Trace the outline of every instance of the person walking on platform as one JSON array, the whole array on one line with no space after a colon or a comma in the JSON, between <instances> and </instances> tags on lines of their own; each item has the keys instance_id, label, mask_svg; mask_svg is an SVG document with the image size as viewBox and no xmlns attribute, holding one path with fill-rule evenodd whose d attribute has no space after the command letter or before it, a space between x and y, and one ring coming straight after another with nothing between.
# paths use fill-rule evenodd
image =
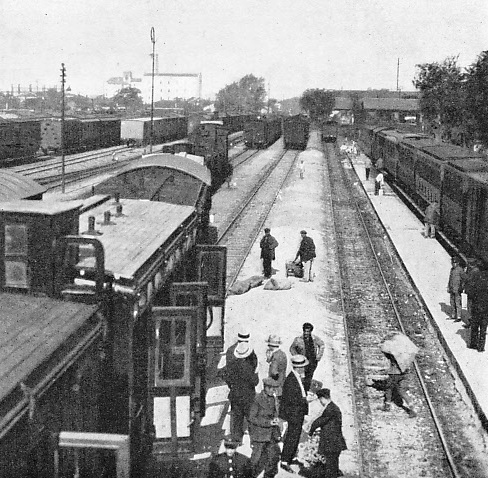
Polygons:
<instances>
[{"instance_id":1,"label":"person walking on platform","mask_svg":"<svg viewBox=\"0 0 488 478\"><path fill-rule=\"evenodd\" d=\"M266 278L270 278L272 274L272 262L275 258L275 248L279 245L277 240L270 234L270 228L264 228L264 235L260 242L261 253L261 257L263 264L263 273Z\"/></svg>"},{"instance_id":2,"label":"person walking on platform","mask_svg":"<svg viewBox=\"0 0 488 478\"><path fill-rule=\"evenodd\" d=\"M440 213L439 212L438 204L435 200L425 209L425 215L424 219L425 223L424 236L426 238L431 238L435 239L436 230L439 224Z\"/></svg>"},{"instance_id":3,"label":"person walking on platform","mask_svg":"<svg viewBox=\"0 0 488 478\"><path fill-rule=\"evenodd\" d=\"M366 155L364 160L365 174L365 178L367 182L369 180L372 163L370 158L367 156Z\"/></svg>"},{"instance_id":4,"label":"person walking on platform","mask_svg":"<svg viewBox=\"0 0 488 478\"><path fill-rule=\"evenodd\" d=\"M268 347L266 354L266 358L269 365L269 377L273 379L277 382L278 386L276 393L279 401L282 395L282 389L284 381L286 377L287 359L285 352L280 349L281 339L278 335L270 335L267 341Z\"/></svg>"},{"instance_id":5,"label":"person walking on platform","mask_svg":"<svg viewBox=\"0 0 488 478\"><path fill-rule=\"evenodd\" d=\"M244 432L244 419L249 420L250 409L256 394L255 388L259 382L258 375L253 367L251 362L247 360L254 351L248 342L239 342L234 351L235 358L226 364L225 380L229 388L229 398L231 409L230 415L231 421L231 434L233 439L241 444Z\"/></svg>"},{"instance_id":6,"label":"person walking on platform","mask_svg":"<svg viewBox=\"0 0 488 478\"><path fill-rule=\"evenodd\" d=\"M375 180L375 195L379 195L381 190L382 191L383 191L384 181L384 176L382 172L380 171L376 177Z\"/></svg>"},{"instance_id":7,"label":"person walking on platform","mask_svg":"<svg viewBox=\"0 0 488 478\"><path fill-rule=\"evenodd\" d=\"M304 161L305 160L301 159L299 164L298 167L299 171L300 179L302 179L304 178L304 174L305 168Z\"/></svg>"},{"instance_id":8,"label":"person walking on platform","mask_svg":"<svg viewBox=\"0 0 488 478\"><path fill-rule=\"evenodd\" d=\"M312 423L309 433L312 437L316 429L320 428L320 438L319 442L318 453L325 457L326 463L323 478L336 478L343 475L339 468L339 457L341 452L348 449L342 431L342 414L339 407L331 400L330 390L325 388L320 390L316 394L320 402L325 408L321 416Z\"/></svg>"},{"instance_id":9,"label":"person walking on platform","mask_svg":"<svg viewBox=\"0 0 488 478\"><path fill-rule=\"evenodd\" d=\"M208 478L228 478L232 476L234 478L253 478L251 460L246 456L235 451L239 444L230 437L226 437L224 440L224 452L213 457L209 465L209 469Z\"/></svg>"},{"instance_id":10,"label":"person walking on platform","mask_svg":"<svg viewBox=\"0 0 488 478\"><path fill-rule=\"evenodd\" d=\"M318 363L322 357L325 349L325 345L322 339L312 333L314 326L310 323L307 322L302 325L303 335L295 337L291 346L290 347L290 352L292 356L299 355L303 355L308 359L308 364L304 370L304 376L303 385L307 393L310 389L314 373Z\"/></svg>"},{"instance_id":11,"label":"person walking on platform","mask_svg":"<svg viewBox=\"0 0 488 478\"><path fill-rule=\"evenodd\" d=\"M467 296L467 318L463 326L464 327L469 329L473 314L473 305L474 295L476 290L476 286L479 279L480 273L480 264L478 260L473 258L468 258L467 263L465 274L464 292Z\"/></svg>"},{"instance_id":12,"label":"person walking on platform","mask_svg":"<svg viewBox=\"0 0 488 478\"><path fill-rule=\"evenodd\" d=\"M465 276L464 270L461 266L459 257L453 256L451 260L452 268L451 266L447 291L450 295L451 318L457 322L462 321L462 299L461 294L464 288Z\"/></svg>"},{"instance_id":13,"label":"person walking on platform","mask_svg":"<svg viewBox=\"0 0 488 478\"><path fill-rule=\"evenodd\" d=\"M314 242L312 238L307 236L307 232L304 230L300 232L301 236L301 240L300 245L295 258L293 262L297 263L301 262L303 265L303 273L304 271L303 279L300 280L303 282L313 282L312 270L312 266L314 258L316 257L315 246Z\"/></svg>"},{"instance_id":14,"label":"person walking on platform","mask_svg":"<svg viewBox=\"0 0 488 478\"><path fill-rule=\"evenodd\" d=\"M250 409L249 421L250 435L252 451L251 460L254 478L258 476L264 468L264 478L273 478L278 472L278 465L280 458L280 449L278 444L281 440L279 412L279 405L276 393L280 383L273 379L268 377L263 380L263 390L256 397Z\"/></svg>"},{"instance_id":15,"label":"person walking on platform","mask_svg":"<svg viewBox=\"0 0 488 478\"><path fill-rule=\"evenodd\" d=\"M302 430L305 415L308 415L308 404L306 392L302 382L305 374L304 367L308 365L308 361L304 355L295 355L291 357L292 366L292 370L286 378L283 387L283 392L280 406L279 417L288 423L287 429L284 438L283 447L281 457L281 467L287 471L293 473L290 465L296 454Z\"/></svg>"},{"instance_id":16,"label":"person walking on platform","mask_svg":"<svg viewBox=\"0 0 488 478\"><path fill-rule=\"evenodd\" d=\"M485 348L486 336L488 325L488 272L484 267L478 275L477 280L473 288L473 301L472 305L473 313L471 319L471 330L469 348L477 350L479 352L484 352Z\"/></svg>"}]
</instances>

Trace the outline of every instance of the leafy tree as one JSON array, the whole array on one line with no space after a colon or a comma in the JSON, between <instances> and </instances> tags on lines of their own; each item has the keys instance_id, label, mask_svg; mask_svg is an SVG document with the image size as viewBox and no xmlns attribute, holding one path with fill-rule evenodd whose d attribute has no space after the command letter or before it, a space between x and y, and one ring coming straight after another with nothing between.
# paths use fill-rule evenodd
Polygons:
<instances>
[{"instance_id":1,"label":"leafy tree","mask_svg":"<svg viewBox=\"0 0 488 478\"><path fill-rule=\"evenodd\" d=\"M143 101L140 95L140 90L130 87L122 88L112 99L114 103L118 106L124 107L128 110L133 111L141 109L143 106Z\"/></svg>"},{"instance_id":2,"label":"leafy tree","mask_svg":"<svg viewBox=\"0 0 488 478\"><path fill-rule=\"evenodd\" d=\"M463 85L465 79L465 75L457 64L458 57L447 57L442 63L428 63L416 65L417 72L413 82L414 86L421 91L420 106L423 115L428 122L441 124L440 125L444 135L449 135L453 127L457 127L462 124L465 116L465 91Z\"/></svg>"},{"instance_id":3,"label":"leafy tree","mask_svg":"<svg viewBox=\"0 0 488 478\"><path fill-rule=\"evenodd\" d=\"M333 93L324 89L307 89L300 98L299 103L301 108L307 112L312 120L326 119L329 116L333 109L335 104L335 97Z\"/></svg>"},{"instance_id":4,"label":"leafy tree","mask_svg":"<svg viewBox=\"0 0 488 478\"><path fill-rule=\"evenodd\" d=\"M486 146L488 146L488 51L483 51L478 57L477 61L468 68L465 87L466 95L467 127L472 136L477 138Z\"/></svg>"},{"instance_id":5,"label":"leafy tree","mask_svg":"<svg viewBox=\"0 0 488 478\"><path fill-rule=\"evenodd\" d=\"M265 100L266 94L264 78L257 78L252 74L248 74L238 81L228 85L218 92L216 96L216 101L215 105L217 110L224 112L231 113L245 112L258 114L266 105Z\"/></svg>"}]
</instances>

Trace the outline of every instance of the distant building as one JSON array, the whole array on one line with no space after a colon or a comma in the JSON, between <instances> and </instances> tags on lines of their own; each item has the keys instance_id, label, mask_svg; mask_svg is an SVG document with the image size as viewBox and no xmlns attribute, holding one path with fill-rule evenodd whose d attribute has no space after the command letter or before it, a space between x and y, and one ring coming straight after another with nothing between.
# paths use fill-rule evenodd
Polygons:
<instances>
[{"instance_id":1,"label":"distant building","mask_svg":"<svg viewBox=\"0 0 488 478\"><path fill-rule=\"evenodd\" d=\"M363 98L361 101L362 107L365 113L366 121L378 122L379 121L388 121L405 122L407 118L411 120L415 116L417 123L421 117L420 103L418 99L390 98Z\"/></svg>"},{"instance_id":2,"label":"distant building","mask_svg":"<svg viewBox=\"0 0 488 478\"><path fill-rule=\"evenodd\" d=\"M141 78L134 78L131 71L126 71L128 72L124 72L122 77L116 77L110 78L107 82L105 95L108 97L112 97L124 88L128 88L129 87L134 88L141 89Z\"/></svg>"},{"instance_id":3,"label":"distant building","mask_svg":"<svg viewBox=\"0 0 488 478\"><path fill-rule=\"evenodd\" d=\"M202 78L201 73L154 73L154 102L163 100L170 101L178 98L187 100L193 98L201 98ZM144 103L150 103L152 92L152 73L147 73L143 76L140 88L142 97Z\"/></svg>"}]
</instances>

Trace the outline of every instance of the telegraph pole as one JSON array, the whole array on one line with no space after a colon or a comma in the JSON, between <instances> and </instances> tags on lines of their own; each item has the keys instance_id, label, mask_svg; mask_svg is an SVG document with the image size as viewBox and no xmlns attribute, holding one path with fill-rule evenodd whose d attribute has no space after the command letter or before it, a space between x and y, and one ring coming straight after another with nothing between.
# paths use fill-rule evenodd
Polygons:
<instances>
[{"instance_id":1,"label":"telegraph pole","mask_svg":"<svg viewBox=\"0 0 488 478\"><path fill-rule=\"evenodd\" d=\"M65 193L65 147L64 143L65 109L65 87L66 71L64 63L62 63L61 74L61 91L62 95L61 108L61 152L62 156L61 160L62 178L62 193Z\"/></svg>"},{"instance_id":2,"label":"telegraph pole","mask_svg":"<svg viewBox=\"0 0 488 478\"><path fill-rule=\"evenodd\" d=\"M156 40L154 27L151 27L150 36L153 47L152 50L152 76L151 99L151 117L150 140L150 145L149 152L152 153L153 142L154 124L154 76L155 54L155 44Z\"/></svg>"}]
</instances>

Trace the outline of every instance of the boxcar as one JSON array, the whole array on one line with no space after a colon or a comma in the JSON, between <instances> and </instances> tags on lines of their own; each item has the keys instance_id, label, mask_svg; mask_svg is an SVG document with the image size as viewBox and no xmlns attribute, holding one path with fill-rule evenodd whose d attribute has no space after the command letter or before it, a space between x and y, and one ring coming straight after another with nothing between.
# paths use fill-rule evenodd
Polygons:
<instances>
[{"instance_id":1,"label":"boxcar","mask_svg":"<svg viewBox=\"0 0 488 478\"><path fill-rule=\"evenodd\" d=\"M35 156L41 145L41 126L39 120L15 119L17 120L7 120L0 122L0 161L3 163L25 159L29 159Z\"/></svg>"},{"instance_id":2,"label":"boxcar","mask_svg":"<svg viewBox=\"0 0 488 478\"><path fill-rule=\"evenodd\" d=\"M309 121L300 115L297 115L283 120L283 135L285 148L304 150L307 145L309 133Z\"/></svg>"},{"instance_id":3,"label":"boxcar","mask_svg":"<svg viewBox=\"0 0 488 478\"><path fill-rule=\"evenodd\" d=\"M260 149L265 148L272 144L279 139L282 133L281 118L271 118L263 117L247 121L245 125L244 132L245 143L248 147Z\"/></svg>"},{"instance_id":4,"label":"boxcar","mask_svg":"<svg viewBox=\"0 0 488 478\"><path fill-rule=\"evenodd\" d=\"M57 153L61 151L61 119L56 117L51 118L46 118L41 121L41 148L44 154L53 153ZM67 117L64 122L64 146L65 152L75 152L81 150L82 128L81 122L77 119Z\"/></svg>"}]
</instances>

